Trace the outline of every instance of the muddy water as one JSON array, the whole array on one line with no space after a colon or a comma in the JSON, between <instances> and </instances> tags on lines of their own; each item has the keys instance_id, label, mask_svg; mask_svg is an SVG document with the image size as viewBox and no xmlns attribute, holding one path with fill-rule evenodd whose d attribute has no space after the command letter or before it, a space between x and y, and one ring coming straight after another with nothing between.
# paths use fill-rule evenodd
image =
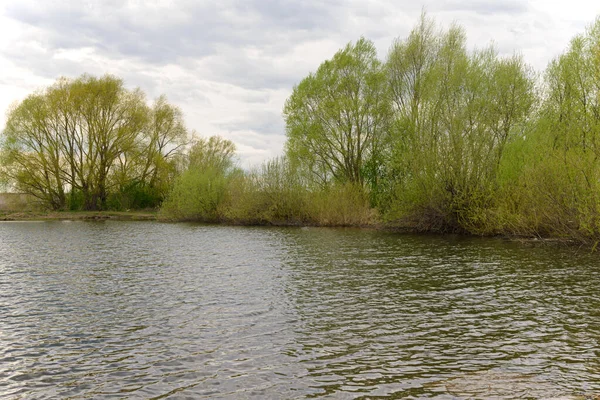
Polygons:
<instances>
[{"instance_id":1,"label":"muddy water","mask_svg":"<svg viewBox=\"0 0 600 400\"><path fill-rule=\"evenodd\" d=\"M102 222L9 222L0 224L0 399L91 398L375 398L538 398L600 394L600 265L598 256L567 249L531 246L492 239L415 236L356 230L303 228L255 228L108 221Z\"/></svg>"}]
</instances>

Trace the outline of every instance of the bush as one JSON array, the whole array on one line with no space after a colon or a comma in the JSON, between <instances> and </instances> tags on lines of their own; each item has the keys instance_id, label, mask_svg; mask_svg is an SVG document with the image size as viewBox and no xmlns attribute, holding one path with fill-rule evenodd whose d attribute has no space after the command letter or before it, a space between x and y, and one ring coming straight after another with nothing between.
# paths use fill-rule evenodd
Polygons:
<instances>
[{"instance_id":1,"label":"bush","mask_svg":"<svg viewBox=\"0 0 600 400\"><path fill-rule=\"evenodd\" d=\"M196 220L210 222L219 221L222 217L221 208L226 198L228 184L228 180L222 171L213 168L205 169L191 168L183 173L176 181L172 190L165 202L163 204L162 211L164 215L170 218L186 220Z\"/></svg>"},{"instance_id":2,"label":"bush","mask_svg":"<svg viewBox=\"0 0 600 400\"><path fill-rule=\"evenodd\" d=\"M107 200L107 205L108 209L120 211L124 210L156 208L160 206L163 200L163 196L160 191L145 184L140 182L131 182L123 187L118 191L110 194Z\"/></svg>"}]
</instances>

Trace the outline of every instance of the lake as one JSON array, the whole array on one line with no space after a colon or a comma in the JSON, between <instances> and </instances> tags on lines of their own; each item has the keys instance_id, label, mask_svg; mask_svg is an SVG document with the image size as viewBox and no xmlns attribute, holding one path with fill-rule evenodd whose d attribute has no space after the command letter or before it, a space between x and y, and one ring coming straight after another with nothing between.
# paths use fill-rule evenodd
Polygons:
<instances>
[{"instance_id":1,"label":"lake","mask_svg":"<svg viewBox=\"0 0 600 400\"><path fill-rule=\"evenodd\" d=\"M600 394L600 257L582 250L510 242L499 239L408 235L356 229L233 227L148 222L5 222L0 224L0 399L169 398L289 399L298 398L536 398Z\"/></svg>"}]
</instances>

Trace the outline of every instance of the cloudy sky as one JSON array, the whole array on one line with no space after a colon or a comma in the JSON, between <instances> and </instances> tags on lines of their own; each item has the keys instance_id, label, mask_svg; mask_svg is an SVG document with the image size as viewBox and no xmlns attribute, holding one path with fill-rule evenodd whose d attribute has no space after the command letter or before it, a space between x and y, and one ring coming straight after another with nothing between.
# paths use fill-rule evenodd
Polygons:
<instances>
[{"instance_id":1,"label":"cloudy sky","mask_svg":"<svg viewBox=\"0 0 600 400\"><path fill-rule=\"evenodd\" d=\"M242 166L256 165L264 160L281 154L285 140L285 130L281 110L294 85L347 43L363 36L375 42L380 58L384 58L394 38L407 36L424 8L444 28L455 22L465 27L470 47L483 47L493 43L501 54L522 53L527 61L541 71L551 59L564 50L573 36L580 33L600 15L600 1L502 0L495 1L471 0L272 0L0 0L0 130L4 127L6 111L10 104L51 83L60 76L74 77L84 73L99 75L110 73L123 78L129 87L140 87L151 99L162 94L183 110L188 128L206 136L217 134L236 142Z\"/></svg>"}]
</instances>

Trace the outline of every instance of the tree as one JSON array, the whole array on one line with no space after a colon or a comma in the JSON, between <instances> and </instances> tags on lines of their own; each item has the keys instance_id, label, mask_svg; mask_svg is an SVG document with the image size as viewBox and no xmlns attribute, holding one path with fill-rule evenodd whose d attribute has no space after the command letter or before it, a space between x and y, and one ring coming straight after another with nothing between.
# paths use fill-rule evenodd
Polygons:
<instances>
[{"instance_id":1,"label":"tree","mask_svg":"<svg viewBox=\"0 0 600 400\"><path fill-rule=\"evenodd\" d=\"M109 194L126 184L139 180L153 187L159 178L161 169L186 135L180 111L169 105L164 98L160 98L152 109L146 105L144 94L138 89L130 90L126 89L122 80L108 75L101 78L85 75L73 80L62 78L48 88L31 95L9 112L2 142L3 173L13 182L17 189L37 197L49 207L55 209L65 209L69 203L72 208L78 208L80 201L82 209L91 210L106 209Z\"/></svg>"},{"instance_id":2,"label":"tree","mask_svg":"<svg viewBox=\"0 0 600 400\"><path fill-rule=\"evenodd\" d=\"M234 143L219 136L211 136L209 139L201 138L196 140L189 151L187 159L189 169L193 168L202 170L211 169L215 169L226 173L230 171L234 164L235 147Z\"/></svg>"},{"instance_id":3,"label":"tree","mask_svg":"<svg viewBox=\"0 0 600 400\"><path fill-rule=\"evenodd\" d=\"M109 77L99 79L86 77L75 82L75 86L80 98L75 109L78 127L74 131L76 137L81 140L76 149L82 163L75 163L79 179L73 179L73 187L80 189L83 195L85 209L90 210L102 209L106 208L108 176L119 156L133 148L137 139L148 122L148 111L143 94L140 90L127 91L121 80Z\"/></svg>"},{"instance_id":4,"label":"tree","mask_svg":"<svg viewBox=\"0 0 600 400\"><path fill-rule=\"evenodd\" d=\"M289 158L310 171L317 182L325 184L333 180L341 182L364 183L366 174L365 168L378 159L378 152L386 133L390 109L386 78L382 64L377 58L374 43L362 38L354 44L349 44L343 49L337 52L332 59L321 64L316 73L312 73L294 87L292 95L286 102L284 109L287 136L286 151Z\"/></svg>"},{"instance_id":5,"label":"tree","mask_svg":"<svg viewBox=\"0 0 600 400\"><path fill-rule=\"evenodd\" d=\"M66 203L64 170L68 167L62 155L61 134L60 129L56 130L55 106L44 93L37 93L30 96L9 111L2 142L2 166L3 174L7 180L13 182L16 188L39 198L42 202L55 209L63 208Z\"/></svg>"},{"instance_id":6,"label":"tree","mask_svg":"<svg viewBox=\"0 0 600 400\"><path fill-rule=\"evenodd\" d=\"M117 195L121 208L142 208L159 205L167 195L175 178L180 171L184 147L187 143L187 132L183 119L183 114L179 108L169 104L164 94L156 100L150 110L148 123L134 145L120 155L115 164L113 176L114 183L117 187Z\"/></svg>"},{"instance_id":7,"label":"tree","mask_svg":"<svg viewBox=\"0 0 600 400\"><path fill-rule=\"evenodd\" d=\"M520 180L526 188L528 194L522 207L522 214L538 215L536 229L541 232L578 237L582 240L598 240L600 236L600 17L585 33L574 38L565 52L550 63L544 76L545 89L543 102L532 134L527 137L526 143L529 151L525 157L529 166L525 166Z\"/></svg>"},{"instance_id":8,"label":"tree","mask_svg":"<svg viewBox=\"0 0 600 400\"><path fill-rule=\"evenodd\" d=\"M446 32L437 32L434 23L423 15L420 22L407 39L395 41L388 56L387 68L394 111L390 161L386 177L395 185L390 206L401 215L412 214L425 229L430 229L428 220L440 225L435 229L479 229L473 226L480 217L479 212L491 207L497 184L497 176L506 143L515 135L529 115L534 99L534 79L531 71L518 56L503 59L491 48L469 53L466 48L466 37L461 27L453 26Z\"/></svg>"},{"instance_id":9,"label":"tree","mask_svg":"<svg viewBox=\"0 0 600 400\"><path fill-rule=\"evenodd\" d=\"M551 62L546 72L546 77L547 96L544 103L543 118L551 122L548 126L553 149L568 149L575 148L592 152L600 157L600 17L588 30L586 35L578 35L572 40L567 52Z\"/></svg>"}]
</instances>

